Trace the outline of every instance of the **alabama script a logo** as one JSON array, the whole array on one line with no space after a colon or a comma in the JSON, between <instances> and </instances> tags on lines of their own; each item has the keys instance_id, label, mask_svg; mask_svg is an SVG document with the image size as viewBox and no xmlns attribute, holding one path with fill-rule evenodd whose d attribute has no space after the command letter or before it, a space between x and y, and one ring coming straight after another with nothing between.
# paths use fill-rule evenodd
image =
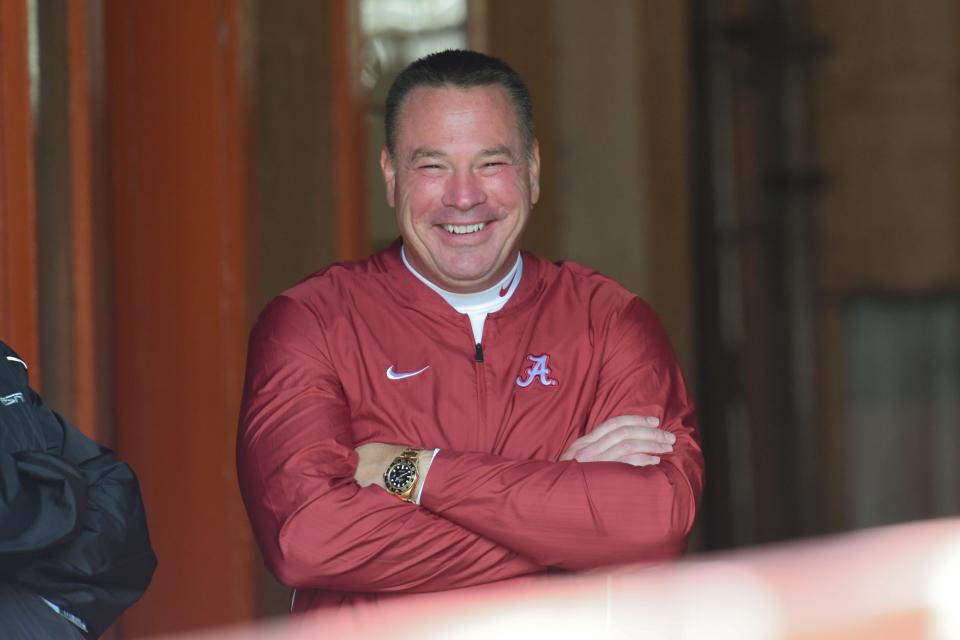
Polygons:
<instances>
[{"instance_id":1,"label":"alabama script a logo","mask_svg":"<svg viewBox=\"0 0 960 640\"><path fill-rule=\"evenodd\" d=\"M526 369L525 374L527 376L524 380L521 375L516 378L516 384L521 387L529 387L536 379L544 386L555 386L559 384L557 380L549 377L552 370L548 367L549 354L544 354L537 356L531 354L527 356L527 360L533 362L533 365Z\"/></svg>"}]
</instances>

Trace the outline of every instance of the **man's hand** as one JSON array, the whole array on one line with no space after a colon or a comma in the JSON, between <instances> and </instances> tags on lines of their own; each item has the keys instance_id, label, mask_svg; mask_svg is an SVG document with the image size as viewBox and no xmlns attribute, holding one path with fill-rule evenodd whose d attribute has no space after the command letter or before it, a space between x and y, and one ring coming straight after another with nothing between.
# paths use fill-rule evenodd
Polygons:
<instances>
[{"instance_id":1,"label":"man's hand","mask_svg":"<svg viewBox=\"0 0 960 640\"><path fill-rule=\"evenodd\" d=\"M374 484L385 489L383 475L390 463L404 450L405 446L371 442L359 446L355 449L358 455L358 463L354 475L355 480L362 488Z\"/></svg>"},{"instance_id":2,"label":"man's hand","mask_svg":"<svg viewBox=\"0 0 960 640\"><path fill-rule=\"evenodd\" d=\"M576 460L580 462L594 462L607 461L627 463L636 466L654 465L660 462L660 455L672 452L676 437L671 433L657 428L660 423L656 417L624 415L614 417L597 426L593 431L574 441L560 457L560 460Z\"/></svg>"},{"instance_id":3,"label":"man's hand","mask_svg":"<svg viewBox=\"0 0 960 640\"><path fill-rule=\"evenodd\" d=\"M354 475L355 480L362 488L374 484L386 490L383 478L384 473L391 462L405 450L407 446L370 442L354 448L358 455L358 463ZM425 477L432 462L433 450L418 450L418 475L421 480Z\"/></svg>"}]
</instances>

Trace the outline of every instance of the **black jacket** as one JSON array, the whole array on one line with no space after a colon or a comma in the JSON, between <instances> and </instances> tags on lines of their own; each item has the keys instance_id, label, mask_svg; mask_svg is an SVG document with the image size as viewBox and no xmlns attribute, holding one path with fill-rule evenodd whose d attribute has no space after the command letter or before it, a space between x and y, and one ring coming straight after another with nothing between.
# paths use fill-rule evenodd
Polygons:
<instances>
[{"instance_id":1,"label":"black jacket","mask_svg":"<svg viewBox=\"0 0 960 640\"><path fill-rule=\"evenodd\" d=\"M126 464L117 460L113 452L95 443L49 408L28 385L27 365L4 343L0 341L0 580L31 590L86 623L88 636L97 637L146 590L157 564L150 542L144 509L136 476Z\"/></svg>"}]
</instances>

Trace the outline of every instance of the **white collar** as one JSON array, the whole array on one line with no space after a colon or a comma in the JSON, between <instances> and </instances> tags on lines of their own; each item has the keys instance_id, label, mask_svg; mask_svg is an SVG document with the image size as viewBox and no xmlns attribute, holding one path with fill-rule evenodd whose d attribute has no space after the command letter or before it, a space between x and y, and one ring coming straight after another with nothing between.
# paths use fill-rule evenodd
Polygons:
<instances>
[{"instance_id":1,"label":"white collar","mask_svg":"<svg viewBox=\"0 0 960 640\"><path fill-rule=\"evenodd\" d=\"M405 248L401 245L401 256L405 265L415 277L425 284L438 294L457 311L464 314L490 312L498 310L506 303L516 290L522 277L522 256L518 251L517 259L513 267L500 282L489 288L479 292L463 294L450 292L438 286L419 273L410 263L405 254Z\"/></svg>"}]
</instances>

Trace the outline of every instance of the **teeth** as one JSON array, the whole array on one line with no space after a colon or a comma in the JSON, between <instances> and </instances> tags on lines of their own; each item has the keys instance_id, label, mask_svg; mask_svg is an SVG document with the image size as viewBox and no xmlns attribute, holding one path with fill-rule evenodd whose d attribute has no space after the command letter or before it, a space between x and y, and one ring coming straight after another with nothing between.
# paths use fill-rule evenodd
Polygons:
<instances>
[{"instance_id":1,"label":"teeth","mask_svg":"<svg viewBox=\"0 0 960 640\"><path fill-rule=\"evenodd\" d=\"M465 234L477 232L483 229L486 223L475 223L477 224L465 225L460 225L444 224L443 227L446 231L455 234Z\"/></svg>"}]
</instances>

